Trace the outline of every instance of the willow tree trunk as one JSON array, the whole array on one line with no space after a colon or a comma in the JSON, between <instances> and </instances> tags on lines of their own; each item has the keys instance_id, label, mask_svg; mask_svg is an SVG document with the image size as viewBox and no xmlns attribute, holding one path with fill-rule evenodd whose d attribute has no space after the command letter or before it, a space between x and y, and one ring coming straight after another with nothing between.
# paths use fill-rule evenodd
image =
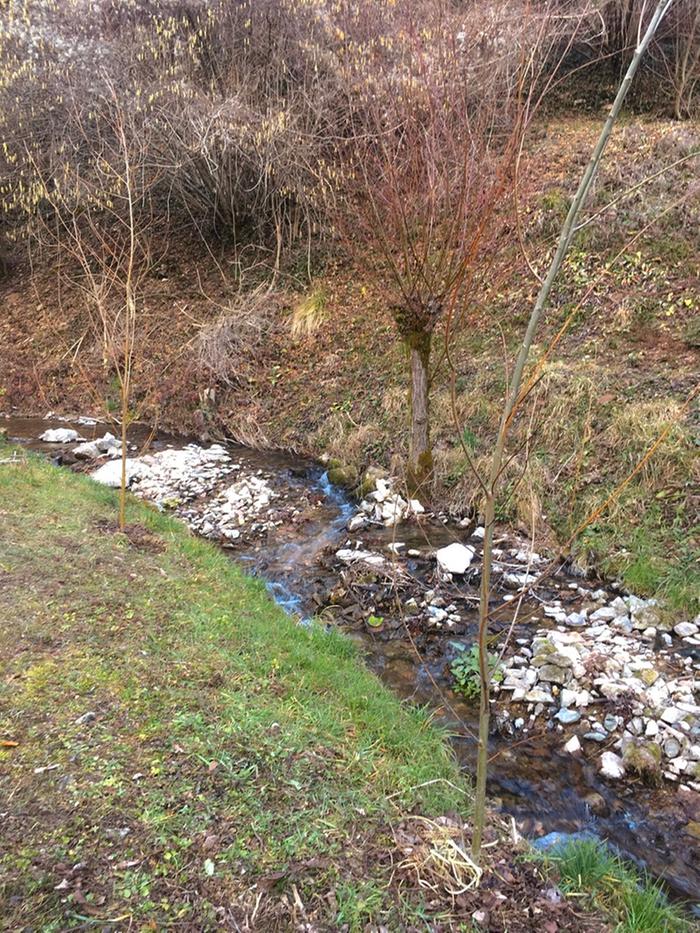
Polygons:
<instances>
[{"instance_id":1,"label":"willow tree trunk","mask_svg":"<svg viewBox=\"0 0 700 933\"><path fill-rule=\"evenodd\" d=\"M410 492L417 495L424 494L432 476L433 468L432 450L430 440L429 395L429 367L432 338L432 333L423 331L411 334L406 340L409 355L411 380L410 395L411 429L407 481Z\"/></svg>"}]
</instances>

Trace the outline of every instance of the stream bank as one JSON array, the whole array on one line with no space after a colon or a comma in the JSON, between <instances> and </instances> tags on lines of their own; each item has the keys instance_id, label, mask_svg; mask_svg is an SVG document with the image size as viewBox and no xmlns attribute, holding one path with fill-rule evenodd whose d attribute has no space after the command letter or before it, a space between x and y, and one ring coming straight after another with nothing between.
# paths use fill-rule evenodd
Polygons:
<instances>
[{"instance_id":1,"label":"stream bank","mask_svg":"<svg viewBox=\"0 0 700 933\"><path fill-rule=\"evenodd\" d=\"M692 755L698 740L696 708L699 661L692 619L681 632L671 630L657 607L595 581L583 581L561 567L541 585L533 577L543 559L523 541L501 534L493 631L513 631L494 708L493 765L489 792L532 840L556 832L588 832L607 839L683 896L695 898L700 887L699 799ZM466 529L432 515L413 515L407 523L386 525L375 513L393 494L369 501L359 525L357 504L329 484L321 465L287 456L214 445L206 449L180 438L152 438L148 454L130 458L132 491L183 518L198 533L216 541L267 582L279 602L302 618L314 615L343 628L361 642L371 667L402 697L432 706L441 720L455 731L454 746L467 768L473 761L474 708L451 691L450 664L475 633L479 535L465 539ZM95 460L75 457L76 445L104 437L106 425L40 419L10 419L3 423L9 437L83 470L94 471ZM661 748L659 773L639 775L625 758L628 748ZM464 573L451 574L435 560L436 551L455 543L473 552ZM72 430L85 439L51 443L37 441L46 429ZM625 774L600 773L604 755L619 757ZM138 449L150 432L138 429L130 439ZM100 469L109 475L118 462L106 459ZM674 760L690 762L679 769ZM569 745L577 737L580 749Z\"/></svg>"}]
</instances>

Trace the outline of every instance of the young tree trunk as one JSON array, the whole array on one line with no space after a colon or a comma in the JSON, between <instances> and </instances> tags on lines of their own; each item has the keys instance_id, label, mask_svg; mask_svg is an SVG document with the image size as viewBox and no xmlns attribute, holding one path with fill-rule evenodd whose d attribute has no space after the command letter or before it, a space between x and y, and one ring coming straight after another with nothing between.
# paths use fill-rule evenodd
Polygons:
<instances>
[{"instance_id":1,"label":"young tree trunk","mask_svg":"<svg viewBox=\"0 0 700 933\"><path fill-rule=\"evenodd\" d=\"M410 492L418 495L425 494L425 490L431 479L433 468L433 461L430 437L429 402L429 366L432 338L431 332L419 332L411 335L406 341L409 353L411 381L410 395L411 427L409 458L407 473L407 481Z\"/></svg>"},{"instance_id":2,"label":"young tree trunk","mask_svg":"<svg viewBox=\"0 0 700 933\"><path fill-rule=\"evenodd\" d=\"M128 406L123 404L122 409L121 436L121 467L119 497L119 504L118 523L120 531L124 531L126 524L126 505L127 477L127 428Z\"/></svg>"},{"instance_id":3,"label":"young tree trunk","mask_svg":"<svg viewBox=\"0 0 700 933\"><path fill-rule=\"evenodd\" d=\"M493 549L493 530L499 482L506 454L506 442L511 420L517 411L524 373L538 324L548 302L551 290L577 231L577 221L597 173L610 136L621 111L627 92L641 60L661 21L674 0L660 0L643 37L638 44L582 178L561 231L557 248L534 305L514 366L493 451L488 479L485 483L483 561L481 579L478 638L480 694L479 739L477 754L477 771L473 821L472 858L478 864L480 860L486 817L486 787L488 764L488 738L490 711L490 672L488 662L489 604Z\"/></svg>"}]
</instances>

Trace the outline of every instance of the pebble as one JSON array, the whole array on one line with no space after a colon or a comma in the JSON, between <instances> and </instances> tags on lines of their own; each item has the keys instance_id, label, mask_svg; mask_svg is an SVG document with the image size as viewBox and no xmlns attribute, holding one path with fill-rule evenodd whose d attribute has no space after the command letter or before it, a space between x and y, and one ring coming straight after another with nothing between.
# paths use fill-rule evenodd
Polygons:
<instances>
[{"instance_id":1,"label":"pebble","mask_svg":"<svg viewBox=\"0 0 700 933\"><path fill-rule=\"evenodd\" d=\"M700 627L694 623L688 621L682 622L675 625L673 630L675 634L683 638L696 635L700 631Z\"/></svg>"},{"instance_id":2,"label":"pebble","mask_svg":"<svg viewBox=\"0 0 700 933\"><path fill-rule=\"evenodd\" d=\"M74 722L74 724L79 725L83 725L91 722L97 719L95 711L88 711L82 715L77 718Z\"/></svg>"},{"instance_id":3,"label":"pebble","mask_svg":"<svg viewBox=\"0 0 700 933\"><path fill-rule=\"evenodd\" d=\"M603 732L591 731L584 734L583 738L590 741L594 741L600 743L605 742L608 738L607 734Z\"/></svg>"},{"instance_id":4,"label":"pebble","mask_svg":"<svg viewBox=\"0 0 700 933\"><path fill-rule=\"evenodd\" d=\"M554 717L563 725L570 725L576 723L581 719L581 715L578 711L565 708L561 708Z\"/></svg>"}]
</instances>

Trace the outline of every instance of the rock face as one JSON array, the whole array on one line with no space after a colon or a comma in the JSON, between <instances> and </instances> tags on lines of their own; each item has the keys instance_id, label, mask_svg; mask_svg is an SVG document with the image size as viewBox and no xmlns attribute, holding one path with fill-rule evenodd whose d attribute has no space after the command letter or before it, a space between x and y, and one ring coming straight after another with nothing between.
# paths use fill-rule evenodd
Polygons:
<instances>
[{"instance_id":1,"label":"rock face","mask_svg":"<svg viewBox=\"0 0 700 933\"><path fill-rule=\"evenodd\" d=\"M80 435L74 429L59 428L57 429L50 429L44 432L38 439L44 442L60 444L69 443L81 440Z\"/></svg>"},{"instance_id":2,"label":"rock face","mask_svg":"<svg viewBox=\"0 0 700 933\"><path fill-rule=\"evenodd\" d=\"M474 557L475 552L473 548L464 545L457 542L455 542L445 547L440 549L436 553L436 557L438 566L444 573L463 575L469 567Z\"/></svg>"}]
</instances>

